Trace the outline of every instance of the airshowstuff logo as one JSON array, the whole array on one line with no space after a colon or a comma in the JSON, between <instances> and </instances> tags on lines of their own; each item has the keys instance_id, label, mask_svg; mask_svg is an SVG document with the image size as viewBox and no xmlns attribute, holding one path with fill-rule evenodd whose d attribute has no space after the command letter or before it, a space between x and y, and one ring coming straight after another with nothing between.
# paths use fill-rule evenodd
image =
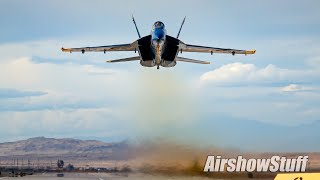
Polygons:
<instances>
[{"instance_id":1,"label":"airshowstuff logo","mask_svg":"<svg viewBox=\"0 0 320 180\"><path fill-rule=\"evenodd\" d=\"M308 160L308 156L299 156L296 158L288 158L284 156L272 156L271 158L261 159L250 158L250 159L243 158L241 155L236 158L221 158L221 156L214 156L208 155L204 168L203 172L225 172L223 171L232 172L251 172L255 171L256 172L305 172Z\"/></svg>"}]
</instances>

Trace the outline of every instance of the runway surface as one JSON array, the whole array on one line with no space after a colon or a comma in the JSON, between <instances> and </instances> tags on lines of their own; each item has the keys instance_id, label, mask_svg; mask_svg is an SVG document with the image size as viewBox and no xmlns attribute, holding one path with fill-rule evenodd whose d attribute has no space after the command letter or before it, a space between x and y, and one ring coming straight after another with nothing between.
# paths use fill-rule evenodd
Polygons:
<instances>
[{"instance_id":1,"label":"runway surface","mask_svg":"<svg viewBox=\"0 0 320 180\"><path fill-rule=\"evenodd\" d=\"M178 177L160 176L156 176L140 174L136 174L130 175L128 176L124 174L120 174L100 173L64 173L64 177L57 177L57 173L50 173L48 174L38 174L29 176L21 177L4 177L0 178L0 180L14 179L35 180L45 179L56 180L61 180L65 179L70 180L84 179L93 180L139 180L150 180L148 179L161 180L169 179L176 180L183 180L181 179L193 180L200 179L207 180L210 178L192 177Z\"/></svg>"},{"instance_id":2,"label":"runway surface","mask_svg":"<svg viewBox=\"0 0 320 180\"><path fill-rule=\"evenodd\" d=\"M29 176L19 177L0 177L0 180L10 180L14 179L31 180L49 179L50 180L61 180L65 179L70 180L84 179L93 180L142 180L163 180L167 179L174 180L212 180L212 178L200 177L181 177L161 176L157 176L141 174L129 174L131 175L123 174L101 173L64 173L64 177L57 177L57 173L44 173L42 174L37 174ZM237 178L238 180L242 180L241 178ZM270 180L268 179L263 179L266 180ZM214 180L218 180L220 179L216 179Z\"/></svg>"}]
</instances>

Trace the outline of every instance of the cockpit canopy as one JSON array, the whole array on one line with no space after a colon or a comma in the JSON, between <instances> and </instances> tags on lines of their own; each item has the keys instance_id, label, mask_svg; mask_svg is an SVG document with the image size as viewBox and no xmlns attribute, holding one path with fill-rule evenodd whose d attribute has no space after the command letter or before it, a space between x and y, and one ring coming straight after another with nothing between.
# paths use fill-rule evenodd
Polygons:
<instances>
[{"instance_id":1,"label":"cockpit canopy","mask_svg":"<svg viewBox=\"0 0 320 180\"><path fill-rule=\"evenodd\" d=\"M157 28L164 29L165 28L164 24L160 21L158 21L154 23L153 28L153 29Z\"/></svg>"}]
</instances>

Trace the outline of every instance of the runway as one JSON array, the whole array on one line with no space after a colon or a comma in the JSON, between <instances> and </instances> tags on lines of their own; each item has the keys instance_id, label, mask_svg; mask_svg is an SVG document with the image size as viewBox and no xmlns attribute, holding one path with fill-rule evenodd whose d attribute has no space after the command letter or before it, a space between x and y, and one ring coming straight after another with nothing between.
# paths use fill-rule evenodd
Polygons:
<instances>
[{"instance_id":1,"label":"runway","mask_svg":"<svg viewBox=\"0 0 320 180\"><path fill-rule=\"evenodd\" d=\"M124 174L102 173L64 173L64 177L57 177L57 173L43 173L41 174L37 174L28 176L20 177L0 177L0 180L10 180L14 179L33 180L47 179L54 180L61 180L65 179L70 180L84 179L93 180L147 180L151 179L156 180L164 180L168 179L173 180L209 180L213 178L201 177L189 177L177 176L173 177L171 176L151 175L147 175L139 173L133 173L129 175L128 174ZM264 180L270 180L274 178L272 178L267 178ZM242 180L241 178L237 178L238 180ZM215 179L218 180L220 179Z\"/></svg>"}]
</instances>

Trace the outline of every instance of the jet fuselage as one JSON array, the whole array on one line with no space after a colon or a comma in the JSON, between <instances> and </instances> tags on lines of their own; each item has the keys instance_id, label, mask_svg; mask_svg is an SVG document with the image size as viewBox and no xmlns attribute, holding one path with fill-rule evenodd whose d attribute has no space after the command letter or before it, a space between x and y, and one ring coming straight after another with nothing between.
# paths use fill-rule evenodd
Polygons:
<instances>
[{"instance_id":1,"label":"jet fuselage","mask_svg":"<svg viewBox=\"0 0 320 180\"><path fill-rule=\"evenodd\" d=\"M158 21L154 23L151 33L151 41L152 51L154 54L155 60L154 58L155 64L155 65L160 66L162 59L162 54L164 51L165 46L166 32L165 27L163 23L159 21Z\"/></svg>"}]
</instances>

